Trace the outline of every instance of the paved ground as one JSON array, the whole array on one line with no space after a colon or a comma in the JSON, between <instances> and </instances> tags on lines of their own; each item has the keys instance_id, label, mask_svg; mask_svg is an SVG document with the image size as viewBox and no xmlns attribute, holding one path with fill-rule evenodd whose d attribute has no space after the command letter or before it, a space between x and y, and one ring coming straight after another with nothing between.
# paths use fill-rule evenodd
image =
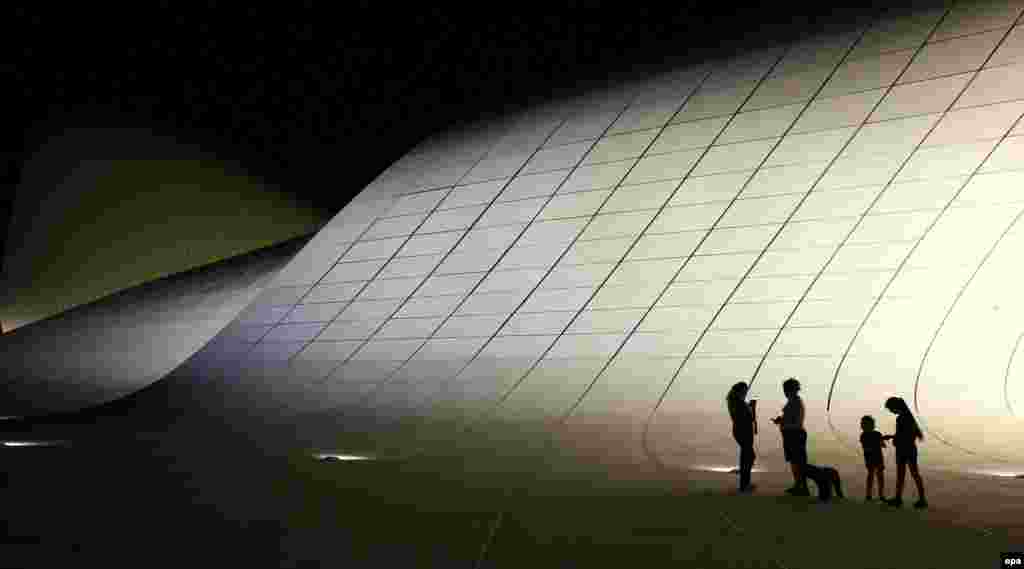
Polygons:
<instances>
[{"instance_id":1,"label":"paved ground","mask_svg":"<svg viewBox=\"0 0 1024 569\"><path fill-rule=\"evenodd\" d=\"M623 480L616 468L563 461L543 461L509 453L476 453L398 460L322 463L301 452L267 455L238 438L211 435L187 447L146 436L107 442L84 441L67 448L0 448L9 483L0 497L8 532L0 557L0 567L54 567L92 563L105 567L242 565L252 567L382 566L397 562L416 567L543 567L631 565L701 567L808 567L983 567L998 562L998 553L1024 541L1011 523L995 528L960 518L936 487L931 512L889 510L861 502L857 482L848 483L852 499L829 504L780 496L786 481L782 472L762 473L757 496L732 496L733 475L709 473L683 481ZM955 507L974 509L997 493L979 488Z\"/></svg>"}]
</instances>

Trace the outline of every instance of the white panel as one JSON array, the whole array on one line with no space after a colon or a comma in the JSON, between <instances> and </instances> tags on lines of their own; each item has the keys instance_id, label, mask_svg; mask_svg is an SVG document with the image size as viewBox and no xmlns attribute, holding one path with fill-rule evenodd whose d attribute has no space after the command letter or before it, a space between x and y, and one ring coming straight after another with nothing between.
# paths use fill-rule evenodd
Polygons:
<instances>
[{"instance_id":1,"label":"white panel","mask_svg":"<svg viewBox=\"0 0 1024 569\"><path fill-rule=\"evenodd\" d=\"M457 242L464 232L461 231L421 235L417 235L409 239L399 251L397 256L412 256L434 254L443 254L450 250Z\"/></svg>"},{"instance_id":2,"label":"white panel","mask_svg":"<svg viewBox=\"0 0 1024 569\"><path fill-rule=\"evenodd\" d=\"M436 211L432 214L418 231L417 234L443 232L468 228L484 210L486 206L471 206L460 208Z\"/></svg>"},{"instance_id":3,"label":"white panel","mask_svg":"<svg viewBox=\"0 0 1024 569\"><path fill-rule=\"evenodd\" d=\"M651 211L639 212L595 215L585 231L581 234L580 239L593 239L632 236L638 235L654 217L657 212Z\"/></svg>"},{"instance_id":4,"label":"white panel","mask_svg":"<svg viewBox=\"0 0 1024 569\"><path fill-rule=\"evenodd\" d=\"M349 283L342 283L332 284L322 283L315 286L303 300L305 302L318 302L341 301L348 300L355 297L356 293L364 286L365 282L353 282Z\"/></svg>"},{"instance_id":5,"label":"white panel","mask_svg":"<svg viewBox=\"0 0 1024 569\"><path fill-rule=\"evenodd\" d=\"M834 97L824 98L818 98L812 102L793 128L792 133L808 132L857 125L864 121L886 92L883 88L869 91Z\"/></svg>"},{"instance_id":6,"label":"white panel","mask_svg":"<svg viewBox=\"0 0 1024 569\"><path fill-rule=\"evenodd\" d=\"M882 191L882 186L868 186L868 187L849 190L835 190L824 192L811 192L796 213L790 225L794 225L795 222L816 219L837 218L863 215L875 198ZM796 226L806 226L811 224L803 223ZM795 226L792 231L800 231ZM791 229L787 225L786 232Z\"/></svg>"},{"instance_id":7,"label":"white panel","mask_svg":"<svg viewBox=\"0 0 1024 569\"><path fill-rule=\"evenodd\" d=\"M766 329L780 327L797 302L794 301L785 301L781 302L743 303L731 302L724 307L712 326L711 330L749 329L762 328Z\"/></svg>"},{"instance_id":8,"label":"white panel","mask_svg":"<svg viewBox=\"0 0 1024 569\"><path fill-rule=\"evenodd\" d=\"M487 210L478 222L478 226L482 227L486 226L529 222L545 204L547 198L536 198L511 202L494 204Z\"/></svg>"},{"instance_id":9,"label":"white panel","mask_svg":"<svg viewBox=\"0 0 1024 569\"><path fill-rule=\"evenodd\" d=\"M357 341L322 341L318 340L309 344L297 355L296 360L301 361L317 361L340 362L346 359L362 343Z\"/></svg>"},{"instance_id":10,"label":"white panel","mask_svg":"<svg viewBox=\"0 0 1024 569\"><path fill-rule=\"evenodd\" d=\"M742 170L749 170L759 167L767 155L776 144L776 139L759 141L739 143L712 147L700 161L693 171L694 175L702 175L720 172L728 172Z\"/></svg>"},{"instance_id":11,"label":"white panel","mask_svg":"<svg viewBox=\"0 0 1024 569\"><path fill-rule=\"evenodd\" d=\"M624 184L637 184L662 180L679 179L685 176L692 166L700 156L701 151L695 150L686 151L643 157L625 179Z\"/></svg>"},{"instance_id":12,"label":"white panel","mask_svg":"<svg viewBox=\"0 0 1024 569\"><path fill-rule=\"evenodd\" d=\"M263 290L257 298L253 302L254 304L289 305L297 303L305 294L311 290L311 286L306 285L300 286L269 287Z\"/></svg>"},{"instance_id":13,"label":"white panel","mask_svg":"<svg viewBox=\"0 0 1024 569\"><path fill-rule=\"evenodd\" d=\"M966 175L974 171L982 162L994 146L996 141L984 141L973 143L948 145L944 146L923 148L917 151L900 172L895 181L902 181L915 179L948 177Z\"/></svg>"},{"instance_id":14,"label":"white panel","mask_svg":"<svg viewBox=\"0 0 1024 569\"><path fill-rule=\"evenodd\" d=\"M774 74L764 81L744 107L745 110L757 109L784 104L794 103L810 99L834 67L830 64L795 70L781 74Z\"/></svg>"},{"instance_id":15,"label":"white panel","mask_svg":"<svg viewBox=\"0 0 1024 569\"><path fill-rule=\"evenodd\" d=\"M803 164L794 164L783 166L764 167L757 171L743 192L743 198L807 192L822 175L829 162L815 162Z\"/></svg>"},{"instance_id":16,"label":"white panel","mask_svg":"<svg viewBox=\"0 0 1024 569\"><path fill-rule=\"evenodd\" d=\"M397 317L417 317L446 316L451 313L462 300L461 296L452 296L416 297L408 300L395 315Z\"/></svg>"},{"instance_id":17,"label":"white panel","mask_svg":"<svg viewBox=\"0 0 1024 569\"><path fill-rule=\"evenodd\" d=\"M738 113L719 138L717 143L721 144L781 136L793 122L804 105L799 104Z\"/></svg>"},{"instance_id":18,"label":"white panel","mask_svg":"<svg viewBox=\"0 0 1024 569\"><path fill-rule=\"evenodd\" d=\"M1018 64L985 69L978 73L972 83L957 101L956 108L969 107L1021 99L1024 92L1024 64Z\"/></svg>"},{"instance_id":19,"label":"white panel","mask_svg":"<svg viewBox=\"0 0 1024 569\"><path fill-rule=\"evenodd\" d=\"M518 176L511 181L499 197L497 201L509 201L535 197L552 195L569 173L568 169L539 174Z\"/></svg>"},{"instance_id":20,"label":"white panel","mask_svg":"<svg viewBox=\"0 0 1024 569\"><path fill-rule=\"evenodd\" d=\"M535 222L529 226L523 234L518 243L523 245L566 243L573 240L580 232L586 224L586 220L575 219L567 220L545 221Z\"/></svg>"},{"instance_id":21,"label":"white panel","mask_svg":"<svg viewBox=\"0 0 1024 569\"><path fill-rule=\"evenodd\" d=\"M606 239L583 241L579 241L571 247L561 263L565 264L601 263L608 262L616 262L622 257L633 242L633 238L618 238L616 239Z\"/></svg>"},{"instance_id":22,"label":"white panel","mask_svg":"<svg viewBox=\"0 0 1024 569\"><path fill-rule=\"evenodd\" d=\"M649 259L678 258L690 255L704 236L706 231L689 231L678 233L655 235L646 235L637 242L626 258L631 261Z\"/></svg>"},{"instance_id":23,"label":"white panel","mask_svg":"<svg viewBox=\"0 0 1024 569\"><path fill-rule=\"evenodd\" d=\"M627 160L628 161L578 167L559 190L559 193L577 192L586 190L603 189L614 187L621 181L635 161Z\"/></svg>"},{"instance_id":24,"label":"white panel","mask_svg":"<svg viewBox=\"0 0 1024 569\"><path fill-rule=\"evenodd\" d=\"M324 281L331 282L344 281L367 280L373 278L380 269L388 261L385 259L378 260L347 263L339 263L330 271L324 277Z\"/></svg>"},{"instance_id":25,"label":"white panel","mask_svg":"<svg viewBox=\"0 0 1024 569\"><path fill-rule=\"evenodd\" d=\"M987 106L955 110L945 115L934 131L930 134L925 142L926 145L947 144L1002 137L1024 112L1024 101L1018 101Z\"/></svg>"},{"instance_id":26,"label":"white panel","mask_svg":"<svg viewBox=\"0 0 1024 569\"><path fill-rule=\"evenodd\" d=\"M649 230L649 233L672 233L689 230L710 228L730 204L726 202L714 202L710 203L681 207L670 207L663 210L655 219Z\"/></svg>"},{"instance_id":27,"label":"white panel","mask_svg":"<svg viewBox=\"0 0 1024 569\"><path fill-rule=\"evenodd\" d=\"M854 333L855 328L788 328L783 330L772 351L775 356L796 355L830 355L843 353Z\"/></svg>"},{"instance_id":28,"label":"white panel","mask_svg":"<svg viewBox=\"0 0 1024 569\"><path fill-rule=\"evenodd\" d=\"M609 136L602 138L587 155L583 163L588 164L617 161L640 156L657 134L658 130L647 130Z\"/></svg>"},{"instance_id":29,"label":"white panel","mask_svg":"<svg viewBox=\"0 0 1024 569\"><path fill-rule=\"evenodd\" d=\"M614 112L587 113L568 120L551 138L545 146L550 147L588 139L599 138L618 116L619 112Z\"/></svg>"},{"instance_id":30,"label":"white panel","mask_svg":"<svg viewBox=\"0 0 1024 569\"><path fill-rule=\"evenodd\" d=\"M875 206L873 212L886 212L944 207L966 180L966 178L951 178L917 181L891 184L885 191Z\"/></svg>"},{"instance_id":31,"label":"white panel","mask_svg":"<svg viewBox=\"0 0 1024 569\"><path fill-rule=\"evenodd\" d=\"M692 257L674 281L678 282L696 280L723 279L733 277L741 277L751 265L757 257L757 253L735 253L731 254L703 255Z\"/></svg>"},{"instance_id":32,"label":"white panel","mask_svg":"<svg viewBox=\"0 0 1024 569\"><path fill-rule=\"evenodd\" d=\"M545 358L549 359L564 358L607 358L618 348L625 336L621 334L611 335L595 334L593 335L566 335L559 338Z\"/></svg>"},{"instance_id":33,"label":"white panel","mask_svg":"<svg viewBox=\"0 0 1024 569\"><path fill-rule=\"evenodd\" d=\"M388 217L400 216L428 212L441 202L448 195L448 190L446 189L418 193L401 197L397 200L395 204L387 213Z\"/></svg>"},{"instance_id":34,"label":"white panel","mask_svg":"<svg viewBox=\"0 0 1024 569\"><path fill-rule=\"evenodd\" d=\"M882 155L860 156L853 159L840 158L830 167L817 186L816 190L826 190L886 184L892 179L906 158L906 154L901 155Z\"/></svg>"},{"instance_id":35,"label":"white panel","mask_svg":"<svg viewBox=\"0 0 1024 569\"><path fill-rule=\"evenodd\" d=\"M694 356L722 355L726 356L741 355L759 355L765 352L775 335L775 331L769 330L739 330L717 331L712 330L707 333L694 351Z\"/></svg>"},{"instance_id":36,"label":"white panel","mask_svg":"<svg viewBox=\"0 0 1024 569\"><path fill-rule=\"evenodd\" d=\"M520 313L513 316L501 331L502 335L529 335L558 334L562 332L576 313L572 311L558 312Z\"/></svg>"},{"instance_id":37,"label":"white panel","mask_svg":"<svg viewBox=\"0 0 1024 569\"><path fill-rule=\"evenodd\" d=\"M713 319L718 311L718 305L710 306L693 306L694 303L703 300L703 296L698 296L691 299L687 306L675 307L662 307L651 309L644 321L637 329L642 332L654 332L673 333L679 331L699 331L706 327ZM674 285L672 290L679 290L681 285ZM615 311L629 313L635 311Z\"/></svg>"},{"instance_id":38,"label":"white panel","mask_svg":"<svg viewBox=\"0 0 1024 569\"><path fill-rule=\"evenodd\" d=\"M503 323L506 316L500 315L462 316L454 315L436 332L436 337L481 337L493 335Z\"/></svg>"},{"instance_id":39,"label":"white panel","mask_svg":"<svg viewBox=\"0 0 1024 569\"><path fill-rule=\"evenodd\" d=\"M773 152L766 162L766 166L773 166L811 162L825 162L833 159L843 147L853 133L853 127L802 134L791 134L785 138Z\"/></svg>"},{"instance_id":40,"label":"white panel","mask_svg":"<svg viewBox=\"0 0 1024 569\"><path fill-rule=\"evenodd\" d=\"M852 270L868 270L896 268L902 262L913 245L913 241L908 243L889 243L877 245L845 245L838 253L828 269L837 272Z\"/></svg>"},{"instance_id":41,"label":"white panel","mask_svg":"<svg viewBox=\"0 0 1024 569\"><path fill-rule=\"evenodd\" d=\"M848 240L848 245L889 241L916 239L922 236L927 227L935 218L938 212L933 210L924 212L902 213L866 216Z\"/></svg>"},{"instance_id":42,"label":"white panel","mask_svg":"<svg viewBox=\"0 0 1024 569\"><path fill-rule=\"evenodd\" d=\"M618 212L647 209L658 209L664 204L678 185L678 180L665 181L639 185L623 185L612 195L601 209L601 213Z\"/></svg>"},{"instance_id":43,"label":"white panel","mask_svg":"<svg viewBox=\"0 0 1024 569\"><path fill-rule=\"evenodd\" d=\"M417 296L432 296L458 294L466 294L478 282L483 278L484 273L464 275L439 275L431 276L417 292Z\"/></svg>"},{"instance_id":44,"label":"white panel","mask_svg":"<svg viewBox=\"0 0 1024 569\"><path fill-rule=\"evenodd\" d=\"M929 114L919 116L883 121L864 125L843 152L844 158L868 154L885 154L889 153L906 155L914 149L938 120L942 114Z\"/></svg>"},{"instance_id":45,"label":"white panel","mask_svg":"<svg viewBox=\"0 0 1024 569\"><path fill-rule=\"evenodd\" d=\"M917 81L945 75L950 75L978 69L995 47L1000 38L1004 33L1004 29L991 32L931 43L924 47L901 78L901 82Z\"/></svg>"},{"instance_id":46,"label":"white panel","mask_svg":"<svg viewBox=\"0 0 1024 569\"><path fill-rule=\"evenodd\" d=\"M656 356L684 356L690 352L697 339L698 331L678 331L671 333L634 333L626 343L621 353L624 356L635 356L639 355Z\"/></svg>"},{"instance_id":47,"label":"white panel","mask_svg":"<svg viewBox=\"0 0 1024 569\"><path fill-rule=\"evenodd\" d=\"M567 243L553 245L524 245L518 244L510 249L495 268L496 271L500 271L524 268L546 268L553 264L567 247Z\"/></svg>"},{"instance_id":48,"label":"white panel","mask_svg":"<svg viewBox=\"0 0 1024 569\"><path fill-rule=\"evenodd\" d=\"M498 180L467 185L461 185L452 190L441 204L441 209L448 209L488 203L496 197L508 181L506 178Z\"/></svg>"},{"instance_id":49,"label":"white panel","mask_svg":"<svg viewBox=\"0 0 1024 569\"><path fill-rule=\"evenodd\" d=\"M640 320L645 311L640 309L629 309L625 310L604 310L600 311L586 310L582 311L567 331L567 333L625 333L632 329Z\"/></svg>"},{"instance_id":50,"label":"white panel","mask_svg":"<svg viewBox=\"0 0 1024 569\"><path fill-rule=\"evenodd\" d=\"M361 241L354 244L342 258L342 262L347 262L360 261L374 259L388 258L397 251L405 242L407 238L393 238L389 239L385 239L366 241Z\"/></svg>"},{"instance_id":51,"label":"white panel","mask_svg":"<svg viewBox=\"0 0 1024 569\"><path fill-rule=\"evenodd\" d=\"M288 323L305 322L324 322L332 320L346 305L346 303L339 302L337 303L324 303L304 304L296 305L292 311L286 316L282 322Z\"/></svg>"},{"instance_id":52,"label":"white panel","mask_svg":"<svg viewBox=\"0 0 1024 569\"><path fill-rule=\"evenodd\" d=\"M651 147L649 154L659 154L706 147L710 145L721 131L728 121L729 117L714 118L674 124L664 129L662 133Z\"/></svg>"},{"instance_id":53,"label":"white panel","mask_svg":"<svg viewBox=\"0 0 1024 569\"><path fill-rule=\"evenodd\" d=\"M480 355L478 359L495 358L538 358L553 342L556 336L497 336L489 343Z\"/></svg>"},{"instance_id":54,"label":"white panel","mask_svg":"<svg viewBox=\"0 0 1024 569\"><path fill-rule=\"evenodd\" d=\"M828 97L879 88L891 84L897 77L914 53L914 50L903 50L849 61L840 66L821 92L821 97Z\"/></svg>"},{"instance_id":55,"label":"white panel","mask_svg":"<svg viewBox=\"0 0 1024 569\"><path fill-rule=\"evenodd\" d=\"M523 270L493 271L487 276L477 289L478 293L518 290L529 290L539 283L546 272L542 269L529 269Z\"/></svg>"},{"instance_id":56,"label":"white panel","mask_svg":"<svg viewBox=\"0 0 1024 569\"><path fill-rule=\"evenodd\" d=\"M1024 166L1024 138L1018 137L1003 140L984 164L980 171L984 173L993 172L1001 170L1020 169Z\"/></svg>"},{"instance_id":57,"label":"white panel","mask_svg":"<svg viewBox=\"0 0 1024 569\"><path fill-rule=\"evenodd\" d=\"M365 339L370 337L379 326L383 323L383 319L377 320L365 321L335 321L325 328L318 339L325 341L332 341Z\"/></svg>"},{"instance_id":58,"label":"white panel","mask_svg":"<svg viewBox=\"0 0 1024 569\"><path fill-rule=\"evenodd\" d=\"M615 264L610 263L598 264L566 265L564 262L554 268L542 284L546 288L596 286L610 273Z\"/></svg>"},{"instance_id":59,"label":"white panel","mask_svg":"<svg viewBox=\"0 0 1024 569\"><path fill-rule=\"evenodd\" d=\"M463 364L462 360L467 360L475 355L485 342L485 338L475 338L470 340L464 339L431 339L424 345L411 361L410 372L417 376L422 375L419 371L419 362L423 361L438 360L449 362L448 373L443 374L454 377Z\"/></svg>"},{"instance_id":60,"label":"white panel","mask_svg":"<svg viewBox=\"0 0 1024 569\"><path fill-rule=\"evenodd\" d=\"M447 256L444 261L436 270L436 274L450 274L474 272L487 271L497 262L504 252L504 249L475 249L470 251L459 253L453 253Z\"/></svg>"},{"instance_id":61,"label":"white panel","mask_svg":"<svg viewBox=\"0 0 1024 569\"><path fill-rule=\"evenodd\" d=\"M892 89L869 119L873 121L884 120L904 116L938 112L946 110L963 89L973 74L968 73L909 84L900 85Z\"/></svg>"},{"instance_id":62,"label":"white panel","mask_svg":"<svg viewBox=\"0 0 1024 569\"><path fill-rule=\"evenodd\" d=\"M696 305L719 306L726 299L737 283L737 279L722 279L722 280L686 282L676 282L669 287L658 303L657 307L678 306L686 306L691 307Z\"/></svg>"},{"instance_id":63,"label":"white panel","mask_svg":"<svg viewBox=\"0 0 1024 569\"><path fill-rule=\"evenodd\" d=\"M440 325L443 320L442 318L399 318L389 320L377 334L375 337L383 339L410 338L427 338Z\"/></svg>"},{"instance_id":64,"label":"white panel","mask_svg":"<svg viewBox=\"0 0 1024 569\"><path fill-rule=\"evenodd\" d=\"M764 248L772 237L778 230L781 225L775 224L752 227L728 228L716 228L707 238L700 248L701 254L710 254L740 252L759 251Z\"/></svg>"},{"instance_id":65,"label":"white panel","mask_svg":"<svg viewBox=\"0 0 1024 569\"><path fill-rule=\"evenodd\" d=\"M639 105L630 107L618 118L609 131L610 134L649 129L659 128L666 124L680 106L682 100L671 100L648 105Z\"/></svg>"},{"instance_id":66,"label":"white panel","mask_svg":"<svg viewBox=\"0 0 1024 569\"><path fill-rule=\"evenodd\" d=\"M398 308L402 301L399 299L391 299L389 300L359 300L351 302L337 317L341 320L364 320L384 318L388 317Z\"/></svg>"},{"instance_id":67,"label":"white panel","mask_svg":"<svg viewBox=\"0 0 1024 569\"><path fill-rule=\"evenodd\" d=\"M523 170L523 174L527 174L562 169L571 168L577 165L591 146L593 142L588 141L546 148L537 152L530 160Z\"/></svg>"},{"instance_id":68,"label":"white panel","mask_svg":"<svg viewBox=\"0 0 1024 569\"><path fill-rule=\"evenodd\" d=\"M653 285L658 284L666 284L670 281L677 270L683 264L681 259L675 258L666 260L652 260L624 262L614 271L607 282L607 286L615 286L639 284Z\"/></svg>"},{"instance_id":69,"label":"white panel","mask_svg":"<svg viewBox=\"0 0 1024 569\"><path fill-rule=\"evenodd\" d=\"M351 358L355 361L390 360L394 361L408 359L422 344L424 340L371 340Z\"/></svg>"},{"instance_id":70,"label":"white panel","mask_svg":"<svg viewBox=\"0 0 1024 569\"><path fill-rule=\"evenodd\" d=\"M716 201L730 201L738 194L750 177L751 172L736 172L732 173L716 174L704 176L692 176L685 179L677 192L669 203L674 206L697 204Z\"/></svg>"},{"instance_id":71,"label":"white panel","mask_svg":"<svg viewBox=\"0 0 1024 569\"><path fill-rule=\"evenodd\" d=\"M546 220L593 215L600 207L607 197L612 193L609 189L600 191L590 191L559 195L550 200L541 212L537 219Z\"/></svg>"},{"instance_id":72,"label":"white panel","mask_svg":"<svg viewBox=\"0 0 1024 569\"><path fill-rule=\"evenodd\" d=\"M466 176L463 181L466 184L483 181L509 177L514 175L525 163L531 157L531 153L515 152L489 155L478 163Z\"/></svg>"},{"instance_id":73,"label":"white panel","mask_svg":"<svg viewBox=\"0 0 1024 569\"><path fill-rule=\"evenodd\" d=\"M818 273L835 248L829 247L816 247L795 251L771 250L765 253L752 272L752 276L763 276L797 274L809 274Z\"/></svg>"},{"instance_id":74,"label":"white panel","mask_svg":"<svg viewBox=\"0 0 1024 569\"><path fill-rule=\"evenodd\" d=\"M485 294L479 293L468 297L456 313L460 315L485 314L506 314L516 309L523 300L528 291L517 292L489 293Z\"/></svg>"},{"instance_id":75,"label":"white panel","mask_svg":"<svg viewBox=\"0 0 1024 569\"><path fill-rule=\"evenodd\" d=\"M664 287L660 285L645 285L638 286L619 286L615 287L607 286L601 288L588 307L594 309L639 308L649 307L653 304Z\"/></svg>"},{"instance_id":76,"label":"white panel","mask_svg":"<svg viewBox=\"0 0 1024 569\"><path fill-rule=\"evenodd\" d=\"M365 240L407 235L415 231L426 216L425 214L417 214L413 215L378 219L364 236Z\"/></svg>"},{"instance_id":77,"label":"white panel","mask_svg":"<svg viewBox=\"0 0 1024 569\"><path fill-rule=\"evenodd\" d=\"M378 279L370 283L359 295L360 300L367 299L382 299L403 298L411 294L422 281L422 277L413 277L415 278L397 279Z\"/></svg>"},{"instance_id":78,"label":"white panel","mask_svg":"<svg viewBox=\"0 0 1024 569\"><path fill-rule=\"evenodd\" d=\"M527 226L525 223L512 225L484 228L473 228L453 253L464 254L507 248L516 240Z\"/></svg>"},{"instance_id":79,"label":"white panel","mask_svg":"<svg viewBox=\"0 0 1024 569\"><path fill-rule=\"evenodd\" d=\"M966 206L1018 202L1024 200L1024 196L1019 189L1024 186L1024 171L1011 171L991 174L980 174L972 177L954 202L955 206ZM956 180L962 184L964 180ZM952 190L948 195L952 196Z\"/></svg>"},{"instance_id":80,"label":"white panel","mask_svg":"<svg viewBox=\"0 0 1024 569\"><path fill-rule=\"evenodd\" d=\"M793 211L802 196L798 195L784 195L760 198L738 199L724 215L719 225L723 227L759 224L778 223L785 221Z\"/></svg>"},{"instance_id":81,"label":"white panel","mask_svg":"<svg viewBox=\"0 0 1024 569\"><path fill-rule=\"evenodd\" d=\"M875 299L868 297L863 297L854 299L844 299L833 301L807 301L800 305L789 324L792 327L807 327L812 326L823 327L858 326L867 315Z\"/></svg>"},{"instance_id":82,"label":"white panel","mask_svg":"<svg viewBox=\"0 0 1024 569\"><path fill-rule=\"evenodd\" d=\"M384 268L378 278L394 278L418 276L427 274L436 267L442 257L438 255L427 255L425 256L397 258L391 260Z\"/></svg>"},{"instance_id":83,"label":"white panel","mask_svg":"<svg viewBox=\"0 0 1024 569\"><path fill-rule=\"evenodd\" d=\"M719 90L703 89L699 90L690 98L682 109L676 116L673 122L682 122L732 114L740 107L757 84L757 80L748 81L736 86Z\"/></svg>"},{"instance_id":84,"label":"white panel","mask_svg":"<svg viewBox=\"0 0 1024 569\"><path fill-rule=\"evenodd\" d=\"M732 302L762 302L786 300L798 300L813 280L814 275L794 276L788 275L779 277L747 277L739 287L732 298Z\"/></svg>"},{"instance_id":85,"label":"white panel","mask_svg":"<svg viewBox=\"0 0 1024 569\"><path fill-rule=\"evenodd\" d=\"M579 310L593 293L593 289L588 287L568 289L542 289L535 291L523 305L519 312L571 311Z\"/></svg>"}]
</instances>

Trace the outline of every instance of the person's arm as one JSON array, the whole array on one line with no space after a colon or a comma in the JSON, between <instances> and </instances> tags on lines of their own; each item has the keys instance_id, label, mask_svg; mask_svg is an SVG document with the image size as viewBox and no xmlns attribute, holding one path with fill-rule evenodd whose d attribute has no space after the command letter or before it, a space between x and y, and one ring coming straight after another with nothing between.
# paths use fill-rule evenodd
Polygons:
<instances>
[{"instance_id":1,"label":"person's arm","mask_svg":"<svg viewBox=\"0 0 1024 569\"><path fill-rule=\"evenodd\" d=\"M756 436L757 433L757 429L756 406L757 400L755 399L749 402L749 406L753 428L753 432Z\"/></svg>"}]
</instances>

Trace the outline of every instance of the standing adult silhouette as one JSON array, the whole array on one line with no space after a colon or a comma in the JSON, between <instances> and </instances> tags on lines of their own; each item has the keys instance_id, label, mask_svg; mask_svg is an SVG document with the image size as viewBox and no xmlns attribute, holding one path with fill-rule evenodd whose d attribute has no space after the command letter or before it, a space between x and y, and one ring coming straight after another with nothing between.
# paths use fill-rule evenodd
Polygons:
<instances>
[{"instance_id":1,"label":"standing adult silhouette","mask_svg":"<svg viewBox=\"0 0 1024 569\"><path fill-rule=\"evenodd\" d=\"M752 491L757 486L751 483L751 472L756 456L753 446L756 430L756 400L751 400L748 404L745 400L749 387L744 381L734 384L728 393L726 400L729 413L732 420L732 430L733 436L740 448L739 461L739 492L744 493Z\"/></svg>"}]
</instances>

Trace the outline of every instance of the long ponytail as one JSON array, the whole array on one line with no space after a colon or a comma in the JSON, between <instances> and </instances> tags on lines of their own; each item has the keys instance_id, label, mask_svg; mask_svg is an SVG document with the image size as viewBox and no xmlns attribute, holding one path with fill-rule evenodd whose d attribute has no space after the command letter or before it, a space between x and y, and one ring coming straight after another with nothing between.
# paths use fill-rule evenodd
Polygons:
<instances>
[{"instance_id":1,"label":"long ponytail","mask_svg":"<svg viewBox=\"0 0 1024 569\"><path fill-rule=\"evenodd\" d=\"M905 400L899 397L891 397L885 402L885 407L888 409L893 410L902 415L906 415L910 420L910 422L914 430L914 437L918 440L924 440L924 435L908 405L906 404Z\"/></svg>"}]
</instances>

